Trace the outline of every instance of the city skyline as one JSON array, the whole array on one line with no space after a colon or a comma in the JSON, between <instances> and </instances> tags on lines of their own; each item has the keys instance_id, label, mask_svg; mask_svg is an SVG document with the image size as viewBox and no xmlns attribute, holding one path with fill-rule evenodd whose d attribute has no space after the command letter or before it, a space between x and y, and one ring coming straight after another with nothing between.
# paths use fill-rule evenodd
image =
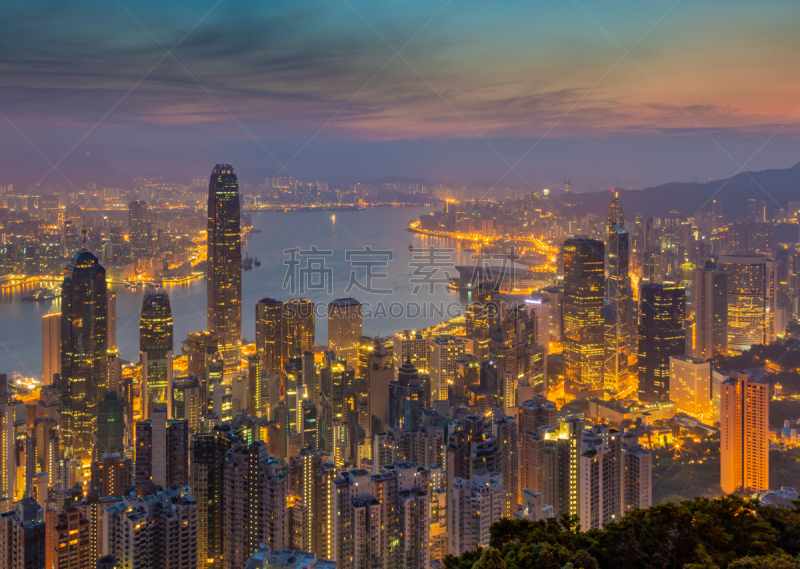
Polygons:
<instances>
[{"instance_id":1,"label":"city skyline","mask_svg":"<svg viewBox=\"0 0 800 569\"><path fill-rule=\"evenodd\" d=\"M791 2L582 0L481 3L474 0L379 2L210 0L209 4L81 0L66 7L35 0L6 7L0 30L0 307L0 569L709 569L800 569L800 109L795 110L798 12Z\"/></svg>"}]
</instances>

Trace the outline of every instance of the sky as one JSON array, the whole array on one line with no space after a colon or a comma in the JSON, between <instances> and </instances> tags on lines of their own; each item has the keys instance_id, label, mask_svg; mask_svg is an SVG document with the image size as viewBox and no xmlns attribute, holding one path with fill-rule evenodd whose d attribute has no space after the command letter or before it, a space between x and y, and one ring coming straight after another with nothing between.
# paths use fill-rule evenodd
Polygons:
<instances>
[{"instance_id":1,"label":"sky","mask_svg":"<svg viewBox=\"0 0 800 569\"><path fill-rule=\"evenodd\" d=\"M302 179L325 179L341 184L393 174L450 183L531 189L559 186L569 177L578 191L727 177L741 171L788 167L800 160L800 76L797 72L800 14L795 0L505 0L305 0L256 2L240 0L147 1L135 0L4 0L0 30L0 180L37 178L59 162L90 153L129 177L168 172L183 176L206 176L216 162L229 162L239 169L267 168Z\"/></svg>"}]
</instances>

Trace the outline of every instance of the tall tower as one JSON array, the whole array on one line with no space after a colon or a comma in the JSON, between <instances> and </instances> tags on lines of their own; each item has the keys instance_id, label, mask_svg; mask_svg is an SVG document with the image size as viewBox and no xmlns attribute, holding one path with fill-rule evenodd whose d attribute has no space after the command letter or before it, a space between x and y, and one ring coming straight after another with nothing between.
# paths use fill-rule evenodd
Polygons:
<instances>
[{"instance_id":1,"label":"tall tower","mask_svg":"<svg viewBox=\"0 0 800 569\"><path fill-rule=\"evenodd\" d=\"M604 360L604 242L585 238L575 238L564 242L564 310L565 346L565 391L570 398L578 397L581 391L603 388Z\"/></svg>"},{"instance_id":2,"label":"tall tower","mask_svg":"<svg viewBox=\"0 0 800 569\"><path fill-rule=\"evenodd\" d=\"M610 236L614 224L624 229L624 212L619 199L619 193L616 189L612 191L612 200L607 211L607 229L606 233Z\"/></svg>"},{"instance_id":3,"label":"tall tower","mask_svg":"<svg viewBox=\"0 0 800 569\"><path fill-rule=\"evenodd\" d=\"M606 317L604 387L616 392L625 389L628 385L628 368L633 359L631 355L632 340L631 329L633 323L631 286L629 272L629 234L619 224L613 224L608 235L608 268Z\"/></svg>"},{"instance_id":4,"label":"tall tower","mask_svg":"<svg viewBox=\"0 0 800 569\"><path fill-rule=\"evenodd\" d=\"M739 371L732 371L730 379L721 383L721 445L721 485L724 492L731 493L739 490L754 492L769 489L769 386L767 382L750 378L747 374Z\"/></svg>"},{"instance_id":5,"label":"tall tower","mask_svg":"<svg viewBox=\"0 0 800 569\"><path fill-rule=\"evenodd\" d=\"M694 356L701 359L707 360L717 355L727 356L728 350L727 340L728 324L728 290L727 273L717 268L713 261L708 261L704 268L696 269L695 288L695 339Z\"/></svg>"},{"instance_id":6,"label":"tall tower","mask_svg":"<svg viewBox=\"0 0 800 569\"><path fill-rule=\"evenodd\" d=\"M767 344L775 340L775 325L776 293L775 262L763 256L749 254L721 255L719 265L727 274L728 314L728 349L747 350L754 344Z\"/></svg>"},{"instance_id":7,"label":"tall tower","mask_svg":"<svg viewBox=\"0 0 800 569\"><path fill-rule=\"evenodd\" d=\"M284 339L283 302L270 298L263 298L256 304L256 351L259 358L262 372L265 375L274 370L282 371L284 366Z\"/></svg>"},{"instance_id":8,"label":"tall tower","mask_svg":"<svg viewBox=\"0 0 800 569\"><path fill-rule=\"evenodd\" d=\"M217 334L219 338L219 349L227 369L239 367L241 343L241 301L242 297L241 280L242 263L241 248L240 205L238 182L233 167L229 164L218 164L212 172L209 185L208 212L207 254L207 326L208 330Z\"/></svg>"},{"instance_id":9,"label":"tall tower","mask_svg":"<svg viewBox=\"0 0 800 569\"><path fill-rule=\"evenodd\" d=\"M357 362L359 341L363 333L363 312L361 303L353 298L345 298L332 301L328 306L328 349L334 351L337 356L345 358L349 362Z\"/></svg>"},{"instance_id":10,"label":"tall tower","mask_svg":"<svg viewBox=\"0 0 800 569\"><path fill-rule=\"evenodd\" d=\"M315 304L308 299L302 298L300 299L292 299L284 304L284 364L288 363L289 358L294 350L300 354L306 351L314 352L315 340ZM355 361L350 364L355 365Z\"/></svg>"},{"instance_id":11,"label":"tall tower","mask_svg":"<svg viewBox=\"0 0 800 569\"><path fill-rule=\"evenodd\" d=\"M639 397L642 401L651 402L668 400L670 396L670 357L685 354L685 289L679 286L655 284L647 284L642 287L639 330L639 348L638 363Z\"/></svg>"},{"instance_id":12,"label":"tall tower","mask_svg":"<svg viewBox=\"0 0 800 569\"><path fill-rule=\"evenodd\" d=\"M61 361L61 313L52 313L42 316L43 341L42 344L43 366L43 385L52 385L54 374L60 373Z\"/></svg>"},{"instance_id":13,"label":"tall tower","mask_svg":"<svg viewBox=\"0 0 800 569\"><path fill-rule=\"evenodd\" d=\"M140 322L140 360L142 368L142 420L150 419L155 407L165 407L168 412L168 417L172 417L172 394L171 389L173 366L173 323L169 298L165 289L155 288L146 290L143 300Z\"/></svg>"},{"instance_id":14,"label":"tall tower","mask_svg":"<svg viewBox=\"0 0 800 569\"><path fill-rule=\"evenodd\" d=\"M61 411L60 439L65 456L81 456L85 459L90 459L93 451L97 417L97 399L107 391L107 338L107 295L106 272L92 253L83 247L71 260L65 270L62 288L61 347L61 391L60 395Z\"/></svg>"},{"instance_id":15,"label":"tall tower","mask_svg":"<svg viewBox=\"0 0 800 569\"><path fill-rule=\"evenodd\" d=\"M145 201L133 201L129 203L128 215L129 229L129 240L134 258L147 258L151 256L152 250L152 229L148 207Z\"/></svg>"}]
</instances>

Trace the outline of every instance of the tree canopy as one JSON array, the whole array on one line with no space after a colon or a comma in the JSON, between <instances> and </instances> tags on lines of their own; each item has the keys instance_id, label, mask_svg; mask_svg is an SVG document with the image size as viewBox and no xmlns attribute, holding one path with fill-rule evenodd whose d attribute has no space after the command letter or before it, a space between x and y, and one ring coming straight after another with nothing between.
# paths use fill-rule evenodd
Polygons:
<instances>
[{"instance_id":1,"label":"tree canopy","mask_svg":"<svg viewBox=\"0 0 800 569\"><path fill-rule=\"evenodd\" d=\"M461 557L447 556L444 561L445 569L560 569L570 566L575 569L749 569L757 567L767 569L800 569L800 511L762 505L752 500L728 496L714 500L699 498L678 504L668 503L630 512L621 520L600 530L581 531L576 517L567 515L539 522L506 519L496 522L491 529L490 550L465 552Z\"/></svg>"}]
</instances>

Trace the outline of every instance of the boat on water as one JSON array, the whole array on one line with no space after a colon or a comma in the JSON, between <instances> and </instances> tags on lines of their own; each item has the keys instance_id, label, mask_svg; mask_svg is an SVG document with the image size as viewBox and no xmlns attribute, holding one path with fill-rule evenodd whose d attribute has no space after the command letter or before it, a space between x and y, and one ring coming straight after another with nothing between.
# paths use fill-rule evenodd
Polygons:
<instances>
[{"instance_id":1,"label":"boat on water","mask_svg":"<svg viewBox=\"0 0 800 569\"><path fill-rule=\"evenodd\" d=\"M23 298L23 300L32 301L47 301L52 300L61 296L61 288L59 287L50 288L44 287L39 287L33 291L31 295Z\"/></svg>"},{"instance_id":2,"label":"boat on water","mask_svg":"<svg viewBox=\"0 0 800 569\"><path fill-rule=\"evenodd\" d=\"M262 233L262 230L260 229L252 229L251 228L250 233Z\"/></svg>"},{"instance_id":3,"label":"boat on water","mask_svg":"<svg viewBox=\"0 0 800 569\"><path fill-rule=\"evenodd\" d=\"M245 270L251 270L254 262L253 259L248 257L246 252L245 251L245 256L242 261L242 268Z\"/></svg>"},{"instance_id":4,"label":"boat on water","mask_svg":"<svg viewBox=\"0 0 800 569\"><path fill-rule=\"evenodd\" d=\"M257 257L256 257L253 264L254 264L255 267L257 267L261 266L261 262L259 261Z\"/></svg>"}]
</instances>

